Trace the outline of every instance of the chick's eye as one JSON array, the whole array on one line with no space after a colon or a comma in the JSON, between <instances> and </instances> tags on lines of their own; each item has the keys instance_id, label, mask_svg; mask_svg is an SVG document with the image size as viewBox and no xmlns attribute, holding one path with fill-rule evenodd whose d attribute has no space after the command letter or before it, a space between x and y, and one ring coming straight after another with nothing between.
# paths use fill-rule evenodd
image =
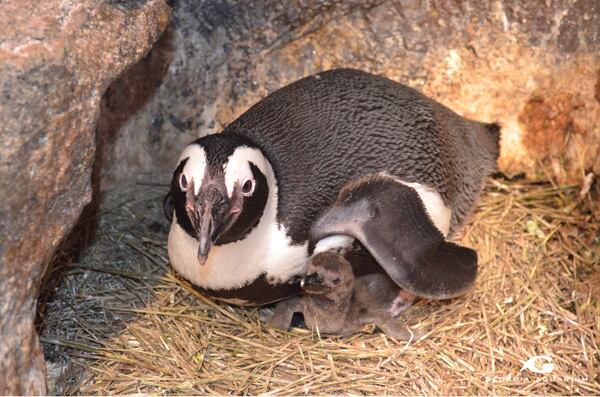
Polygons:
<instances>
[{"instance_id":1,"label":"chick's eye","mask_svg":"<svg viewBox=\"0 0 600 397\"><path fill-rule=\"evenodd\" d=\"M245 181L242 186L242 194L245 196L249 196L253 193L255 186L255 184L253 180L249 179Z\"/></svg>"},{"instance_id":2,"label":"chick's eye","mask_svg":"<svg viewBox=\"0 0 600 397\"><path fill-rule=\"evenodd\" d=\"M338 278L336 278L332 281L334 285L336 285L340 284L340 279Z\"/></svg>"},{"instance_id":3,"label":"chick's eye","mask_svg":"<svg viewBox=\"0 0 600 397\"><path fill-rule=\"evenodd\" d=\"M188 183L187 179L183 173L180 176L179 183L180 181L180 187L182 191L186 191L188 187Z\"/></svg>"}]
</instances>

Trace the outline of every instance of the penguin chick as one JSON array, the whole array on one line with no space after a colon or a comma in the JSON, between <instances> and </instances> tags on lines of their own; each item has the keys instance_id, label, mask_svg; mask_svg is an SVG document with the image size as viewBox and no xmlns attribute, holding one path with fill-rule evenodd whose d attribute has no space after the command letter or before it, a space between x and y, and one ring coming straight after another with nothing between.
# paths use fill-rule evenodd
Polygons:
<instances>
[{"instance_id":1,"label":"penguin chick","mask_svg":"<svg viewBox=\"0 0 600 397\"><path fill-rule=\"evenodd\" d=\"M343 256L329 251L314 256L308 263L308 273L301 282L305 295L277 303L273 316L269 321L272 326L282 329L288 329L294 313L299 312L303 314L306 325L310 328L318 328L320 333L347 336L361 331L366 324L374 324L386 334L399 340L408 340L417 338L422 335L411 330L393 316L395 307L394 303L401 292L399 287L388 277L382 273L371 274L355 278L350 264Z\"/></svg>"},{"instance_id":2,"label":"penguin chick","mask_svg":"<svg viewBox=\"0 0 600 397\"><path fill-rule=\"evenodd\" d=\"M414 188L388 175L376 174L363 177L349 183L342 188L334 205L316 221L310 232L313 241L318 241L338 235L353 237L362 244L397 285L417 296L432 299L447 299L463 294L472 288L477 272L477 254L474 250L449 242L432 220L428 211Z\"/></svg>"}]
</instances>

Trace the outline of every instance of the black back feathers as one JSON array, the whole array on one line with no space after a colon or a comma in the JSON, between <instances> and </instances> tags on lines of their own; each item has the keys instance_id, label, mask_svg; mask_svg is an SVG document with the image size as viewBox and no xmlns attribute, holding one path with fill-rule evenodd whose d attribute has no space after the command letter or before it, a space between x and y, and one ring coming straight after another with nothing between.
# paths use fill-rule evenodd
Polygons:
<instances>
[{"instance_id":1,"label":"black back feathers","mask_svg":"<svg viewBox=\"0 0 600 397\"><path fill-rule=\"evenodd\" d=\"M302 244L308 237L308 230L321 213L333 203L340 189L348 182L366 175L384 172L408 182L417 182L435 189L452 209L451 232L456 229L470 212L482 186L484 178L495 170L498 153L498 139L497 128L461 117L444 106L406 86L383 77L352 69L337 69L307 77L275 91L252 107L224 130L224 135L249 137L268 159L274 170L278 185L278 222L285 225L293 242Z\"/></svg>"}]
</instances>

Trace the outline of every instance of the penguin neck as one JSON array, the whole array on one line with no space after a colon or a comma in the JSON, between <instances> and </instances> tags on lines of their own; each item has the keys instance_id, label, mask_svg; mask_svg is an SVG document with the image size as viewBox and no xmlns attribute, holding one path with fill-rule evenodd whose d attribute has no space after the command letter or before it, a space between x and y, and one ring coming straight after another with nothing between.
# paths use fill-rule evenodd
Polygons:
<instances>
[{"instance_id":1,"label":"penguin neck","mask_svg":"<svg viewBox=\"0 0 600 397\"><path fill-rule=\"evenodd\" d=\"M353 288L349 291L345 291L341 294L338 293L333 296L323 296L315 295L311 296L311 300L319 307L324 308L328 312L333 313L335 312L337 316L343 317L347 316L350 311L352 298L354 297Z\"/></svg>"}]
</instances>

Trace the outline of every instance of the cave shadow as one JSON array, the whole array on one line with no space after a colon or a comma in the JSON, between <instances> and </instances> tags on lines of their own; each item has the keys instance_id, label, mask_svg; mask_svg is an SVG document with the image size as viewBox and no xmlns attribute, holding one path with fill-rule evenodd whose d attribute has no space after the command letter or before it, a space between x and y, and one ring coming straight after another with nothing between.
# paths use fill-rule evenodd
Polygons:
<instances>
[{"instance_id":1,"label":"cave shadow","mask_svg":"<svg viewBox=\"0 0 600 397\"><path fill-rule=\"evenodd\" d=\"M123 274L101 274L91 269L98 267L119 269L127 261L117 249L102 258L109 262L105 267L101 263L81 265L81 261L90 255L89 250L93 247L97 251L106 242L98 242L99 235L111 232L122 237L125 232L137 238L150 236L151 241L165 241L169 226L162 212L162 197L168 188L159 186L136 187L144 198L137 202L127 195L115 196L115 188L106 193L105 172L111 160L111 151L122 127L137 114L156 96L174 58L175 27L173 21L145 57L126 71L108 87L101 102L95 137L96 151L91 175L92 200L83 210L74 228L57 249L42 280L36 315L36 328L41 338L45 359L49 362L49 378L53 376L51 363L61 360L69 366L66 371L72 370L68 352L74 347L59 342L69 341L74 335L67 329L69 321L79 322L78 315L100 316L111 323L113 335L119 332L131 318L107 318L106 313L98 314L98 307L87 304L80 289L81 285L96 282L127 289L127 282L114 282L114 278L122 278ZM59 375L69 383L77 382L76 375L65 373L64 367ZM136 219L131 209L141 205L145 206L140 213L141 219ZM62 291L70 291L76 295L77 302L65 298ZM103 216L113 213L115 224L102 222ZM142 281L151 286L159 278L155 275ZM78 390L53 389L60 394L69 394ZM106 196L112 197L109 205L114 208L106 209ZM132 218L134 223L118 223L127 217ZM60 318L61 314L72 313L68 318ZM119 231L119 225L129 229Z\"/></svg>"}]
</instances>

